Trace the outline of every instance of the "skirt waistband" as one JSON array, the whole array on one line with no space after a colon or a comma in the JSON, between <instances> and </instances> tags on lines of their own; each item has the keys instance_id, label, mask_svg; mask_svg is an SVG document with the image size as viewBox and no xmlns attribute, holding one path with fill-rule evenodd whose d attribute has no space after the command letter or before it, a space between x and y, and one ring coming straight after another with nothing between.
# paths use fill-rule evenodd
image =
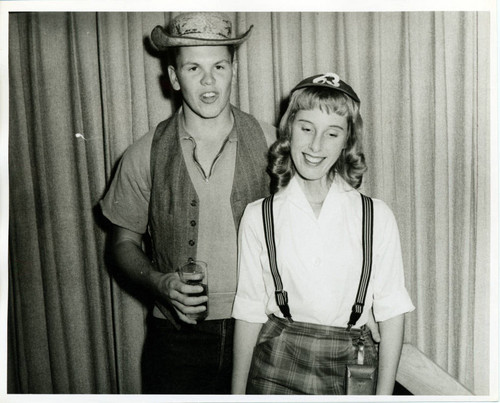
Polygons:
<instances>
[{"instance_id":1,"label":"skirt waistband","mask_svg":"<svg viewBox=\"0 0 500 403\"><path fill-rule=\"evenodd\" d=\"M288 332L309 334L313 333L316 337L320 338L321 337L330 338L334 337L338 339L344 339L349 340L355 337L370 335L370 330L365 324L360 328L352 328L348 331L346 327L341 327L322 325L318 324L294 321L292 323L285 319L276 316L272 314L273 315L268 315L269 320L276 324L281 328L286 328Z\"/></svg>"}]
</instances>

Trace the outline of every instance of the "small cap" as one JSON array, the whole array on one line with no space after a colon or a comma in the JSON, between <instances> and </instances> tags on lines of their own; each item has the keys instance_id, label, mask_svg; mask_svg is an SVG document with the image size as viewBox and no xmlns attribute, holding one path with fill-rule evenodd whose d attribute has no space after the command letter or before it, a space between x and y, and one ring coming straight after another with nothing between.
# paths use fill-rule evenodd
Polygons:
<instances>
[{"instance_id":1,"label":"small cap","mask_svg":"<svg viewBox=\"0 0 500 403\"><path fill-rule=\"evenodd\" d=\"M309 87L323 87L343 92L350 97L356 102L360 103L360 100L357 95L351 87L343 81L340 78L337 74L333 73L327 73L323 74L320 74L309 77L301 81L291 92L293 92L299 89Z\"/></svg>"}]
</instances>

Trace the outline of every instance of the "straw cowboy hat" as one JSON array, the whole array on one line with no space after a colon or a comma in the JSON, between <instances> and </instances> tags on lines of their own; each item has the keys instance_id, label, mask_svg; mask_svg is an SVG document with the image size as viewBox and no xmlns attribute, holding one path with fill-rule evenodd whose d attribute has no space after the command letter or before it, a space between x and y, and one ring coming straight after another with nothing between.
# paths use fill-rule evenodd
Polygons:
<instances>
[{"instance_id":1,"label":"straw cowboy hat","mask_svg":"<svg viewBox=\"0 0 500 403\"><path fill-rule=\"evenodd\" d=\"M151 39L153 44L159 51L163 51L170 47L189 46L211 46L238 45L244 42L250 35L253 25L249 28L247 32L241 36L232 38L232 25L230 19L225 15L221 13L195 12L181 14L172 20L166 30L161 26L156 26L151 33Z\"/></svg>"}]
</instances>

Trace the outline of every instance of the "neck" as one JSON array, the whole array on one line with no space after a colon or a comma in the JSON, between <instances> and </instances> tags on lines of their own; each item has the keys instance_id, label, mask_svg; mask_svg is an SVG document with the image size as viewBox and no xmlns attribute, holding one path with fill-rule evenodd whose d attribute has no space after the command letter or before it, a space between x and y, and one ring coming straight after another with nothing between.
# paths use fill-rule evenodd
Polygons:
<instances>
[{"instance_id":1,"label":"neck","mask_svg":"<svg viewBox=\"0 0 500 403\"><path fill-rule=\"evenodd\" d=\"M184 126L188 133L196 139L194 140L216 140L226 136L232 129L234 122L234 118L229 104L218 116L211 118L203 118L192 111L187 105L183 105L180 116L183 120Z\"/></svg>"},{"instance_id":2,"label":"neck","mask_svg":"<svg viewBox=\"0 0 500 403\"><path fill-rule=\"evenodd\" d=\"M322 204L326 197L330 188L332 181L325 176L317 180L307 180L303 178L297 174L298 182L311 206L317 206Z\"/></svg>"}]
</instances>

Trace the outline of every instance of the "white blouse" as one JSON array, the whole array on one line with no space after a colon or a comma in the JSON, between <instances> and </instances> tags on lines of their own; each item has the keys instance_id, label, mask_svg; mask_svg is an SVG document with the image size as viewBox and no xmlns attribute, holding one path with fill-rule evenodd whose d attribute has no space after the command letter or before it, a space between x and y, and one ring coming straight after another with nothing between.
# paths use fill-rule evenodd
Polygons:
<instances>
[{"instance_id":1,"label":"white blouse","mask_svg":"<svg viewBox=\"0 0 500 403\"><path fill-rule=\"evenodd\" d=\"M323 204L320 215L317 219L295 176L288 186L275 195L273 205L277 263L285 291L287 291L292 318L296 321L343 327L347 325L356 296L360 279L363 259L362 242L362 205L359 193L337 175ZM232 313L234 318L257 323L265 323L269 314L283 317L275 301L275 288L270 269L263 226L262 199L247 205L240 225L238 257L239 271L238 286ZM354 327L365 325L372 305L376 321L383 321L415 309L404 285L404 276L399 234L395 217L387 205L381 200L373 199L374 211L373 246L373 266L363 314Z\"/></svg>"}]
</instances>

